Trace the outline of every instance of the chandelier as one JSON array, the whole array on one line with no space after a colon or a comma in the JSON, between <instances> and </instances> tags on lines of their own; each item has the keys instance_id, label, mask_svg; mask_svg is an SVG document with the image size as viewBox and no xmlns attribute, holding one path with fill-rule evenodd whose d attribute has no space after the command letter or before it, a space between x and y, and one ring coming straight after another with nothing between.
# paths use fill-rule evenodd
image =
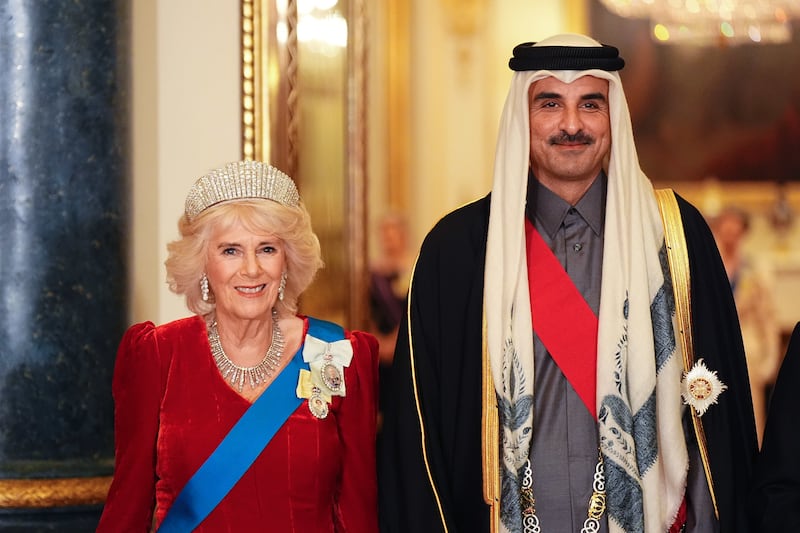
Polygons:
<instances>
[{"instance_id":1,"label":"chandelier","mask_svg":"<svg viewBox=\"0 0 800 533\"><path fill-rule=\"evenodd\" d=\"M601 0L602 4L619 16L630 18L645 18L650 20L653 40L665 43L689 43L703 45L720 44L767 43L785 43L792 39L792 19L800 19L800 0Z\"/></svg>"}]
</instances>

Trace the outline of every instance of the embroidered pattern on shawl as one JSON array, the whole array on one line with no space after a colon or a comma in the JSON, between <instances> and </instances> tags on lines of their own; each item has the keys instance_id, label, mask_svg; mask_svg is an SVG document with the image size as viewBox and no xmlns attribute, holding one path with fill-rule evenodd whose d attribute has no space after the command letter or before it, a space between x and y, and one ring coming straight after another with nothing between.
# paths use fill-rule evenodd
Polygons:
<instances>
[{"instance_id":1,"label":"embroidered pattern on shawl","mask_svg":"<svg viewBox=\"0 0 800 533\"><path fill-rule=\"evenodd\" d=\"M613 486L616 490L608 492L608 517L619 524L624 531L644 531L644 505L642 480L657 462L659 446L656 419L656 391L654 390L638 411L634 413L623 398L624 382L618 377L615 381L616 394L605 395L599 409L599 418L602 429L601 445L604 451L607 486ZM651 303L650 312L653 328L655 366L657 374L675 359L676 344L672 318L675 312L675 307L666 255L666 248L664 245L659 253L664 282ZM619 376L623 376L623 353L627 353L627 332L619 339L619 349L615 357L616 367ZM628 304L627 300L621 312L624 319L628 320Z\"/></svg>"}]
</instances>

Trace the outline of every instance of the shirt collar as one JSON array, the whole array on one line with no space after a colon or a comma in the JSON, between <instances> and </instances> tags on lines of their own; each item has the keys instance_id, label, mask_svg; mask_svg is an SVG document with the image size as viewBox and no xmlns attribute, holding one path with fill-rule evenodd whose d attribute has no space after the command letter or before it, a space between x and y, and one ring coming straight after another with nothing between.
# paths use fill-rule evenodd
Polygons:
<instances>
[{"instance_id":1,"label":"shirt collar","mask_svg":"<svg viewBox=\"0 0 800 533\"><path fill-rule=\"evenodd\" d=\"M537 220L552 239L560 227L569 211L573 207L597 236L601 236L604 221L607 180L606 173L602 172L576 204L572 206L536 180L532 173L529 173L528 202L527 217L532 221Z\"/></svg>"}]
</instances>

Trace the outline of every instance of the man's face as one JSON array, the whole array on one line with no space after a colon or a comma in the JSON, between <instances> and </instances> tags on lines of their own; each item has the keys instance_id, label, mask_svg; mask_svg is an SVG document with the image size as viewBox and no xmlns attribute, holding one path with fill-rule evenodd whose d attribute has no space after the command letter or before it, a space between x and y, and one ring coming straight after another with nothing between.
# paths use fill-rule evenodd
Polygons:
<instances>
[{"instance_id":1,"label":"man's face","mask_svg":"<svg viewBox=\"0 0 800 533\"><path fill-rule=\"evenodd\" d=\"M584 75L568 85L551 76L537 81L529 87L530 149L531 167L536 178L545 185L567 182L591 182L600 172L604 159L610 150L611 138L608 93L608 80Z\"/></svg>"}]
</instances>

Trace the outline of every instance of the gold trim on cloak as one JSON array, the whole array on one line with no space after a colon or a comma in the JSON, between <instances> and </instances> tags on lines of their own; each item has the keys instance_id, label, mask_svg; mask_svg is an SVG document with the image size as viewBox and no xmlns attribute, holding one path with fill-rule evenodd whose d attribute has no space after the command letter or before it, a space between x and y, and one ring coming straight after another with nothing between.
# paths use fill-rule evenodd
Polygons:
<instances>
[{"instance_id":1,"label":"gold trim on cloak","mask_svg":"<svg viewBox=\"0 0 800 533\"><path fill-rule=\"evenodd\" d=\"M412 327L411 304L413 292L413 285L409 288L407 302L407 330L409 350L409 355L412 381L414 392L414 397L420 429L421 445L423 460L431 489L435 499L439 513L444 533L448 533L448 530L439 493L434 481L427 454L425 426L422 413L422 408L419 397L413 344ZM414 275L416 268L416 261L411 273L411 279L414 280Z\"/></svg>"},{"instance_id":2,"label":"gold trim on cloak","mask_svg":"<svg viewBox=\"0 0 800 533\"><path fill-rule=\"evenodd\" d=\"M496 533L500 531L500 496L501 492L500 483L499 458L499 417L496 393L493 381L487 345L487 325L484 311L482 328L483 332L482 355L482 456L483 478L483 495L490 512L490 533Z\"/></svg>"},{"instance_id":3,"label":"gold trim on cloak","mask_svg":"<svg viewBox=\"0 0 800 533\"><path fill-rule=\"evenodd\" d=\"M690 272L687 246L679 207L673 189L659 189L655 191L664 228L669 267L671 275L676 309L676 317L680 334L679 339L683 354L684 371L688 372L694 365L694 351L692 326ZM696 410L690 405L693 425L716 518L719 519L719 514L710 465L708 447L701 419Z\"/></svg>"}]
</instances>

